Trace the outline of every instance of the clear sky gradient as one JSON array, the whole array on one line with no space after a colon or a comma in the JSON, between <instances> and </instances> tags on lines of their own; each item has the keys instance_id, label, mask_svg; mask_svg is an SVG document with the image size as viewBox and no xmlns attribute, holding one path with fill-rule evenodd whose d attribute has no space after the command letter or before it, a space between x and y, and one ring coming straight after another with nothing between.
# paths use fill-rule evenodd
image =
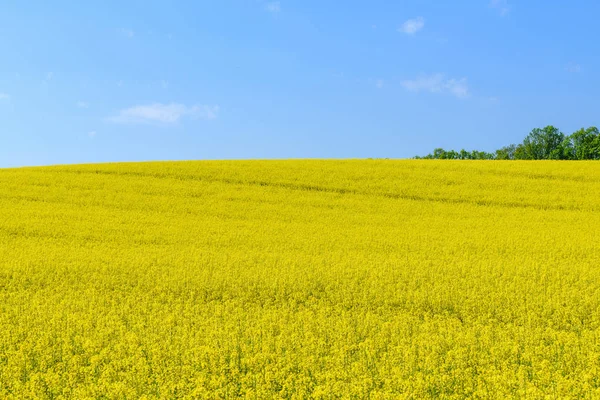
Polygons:
<instances>
[{"instance_id":1,"label":"clear sky gradient","mask_svg":"<svg viewBox=\"0 0 600 400\"><path fill-rule=\"evenodd\" d=\"M268 158L404 158L427 153L436 147L491 150L522 139L532 128L553 123L567 134L583 126L599 125L600 51L598 28L599 1L484 0L451 1L427 0L385 1L244 0L194 1L4 1L0 6L0 166L144 160Z\"/></svg>"}]
</instances>

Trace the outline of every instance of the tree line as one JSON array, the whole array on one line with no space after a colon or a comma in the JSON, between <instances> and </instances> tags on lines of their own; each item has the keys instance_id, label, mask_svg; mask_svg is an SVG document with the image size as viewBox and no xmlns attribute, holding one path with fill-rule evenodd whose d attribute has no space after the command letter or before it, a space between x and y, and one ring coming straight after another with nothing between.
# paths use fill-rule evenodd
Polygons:
<instances>
[{"instance_id":1,"label":"tree line","mask_svg":"<svg viewBox=\"0 0 600 400\"><path fill-rule=\"evenodd\" d=\"M467 151L463 149L459 151L436 148L433 152L423 157L417 156L416 159L446 159L469 160L600 160L600 131L595 127L583 128L567 136L557 128L550 125L543 128L534 128L521 143L508 145L491 153L483 151Z\"/></svg>"}]
</instances>

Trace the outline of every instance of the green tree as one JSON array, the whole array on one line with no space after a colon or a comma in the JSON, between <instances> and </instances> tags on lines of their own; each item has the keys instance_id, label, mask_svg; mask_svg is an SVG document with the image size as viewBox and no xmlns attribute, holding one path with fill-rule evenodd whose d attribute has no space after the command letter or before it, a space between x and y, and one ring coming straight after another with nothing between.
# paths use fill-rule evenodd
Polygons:
<instances>
[{"instance_id":1,"label":"green tree","mask_svg":"<svg viewBox=\"0 0 600 400\"><path fill-rule=\"evenodd\" d=\"M446 157L446 151L442 148L436 148L434 150L432 158L435 159L445 159Z\"/></svg>"},{"instance_id":2,"label":"green tree","mask_svg":"<svg viewBox=\"0 0 600 400\"><path fill-rule=\"evenodd\" d=\"M517 146L515 144L511 144L511 145L503 147L500 149L496 150L495 157L495 159L500 160L514 160L515 158L515 154Z\"/></svg>"},{"instance_id":3,"label":"green tree","mask_svg":"<svg viewBox=\"0 0 600 400\"><path fill-rule=\"evenodd\" d=\"M525 159L533 160L554 159L564 159L564 145L565 135L556 127L550 125L543 128L534 128L523 141L520 155Z\"/></svg>"},{"instance_id":4,"label":"green tree","mask_svg":"<svg viewBox=\"0 0 600 400\"><path fill-rule=\"evenodd\" d=\"M570 135L569 139L572 149L573 159L580 160L600 160L600 133L597 127L591 127L586 129L582 128Z\"/></svg>"},{"instance_id":5,"label":"green tree","mask_svg":"<svg viewBox=\"0 0 600 400\"><path fill-rule=\"evenodd\" d=\"M562 156L561 159L568 160L572 160L576 159L574 149L571 138L570 136L566 136L562 143L561 142L561 147L560 151L562 152Z\"/></svg>"},{"instance_id":6,"label":"green tree","mask_svg":"<svg viewBox=\"0 0 600 400\"><path fill-rule=\"evenodd\" d=\"M490 160L495 158L494 154L483 151L472 150L471 155L471 159L476 160Z\"/></svg>"},{"instance_id":7,"label":"green tree","mask_svg":"<svg viewBox=\"0 0 600 400\"><path fill-rule=\"evenodd\" d=\"M459 153L454 150L450 150L445 153L446 159L458 159L459 157Z\"/></svg>"}]
</instances>

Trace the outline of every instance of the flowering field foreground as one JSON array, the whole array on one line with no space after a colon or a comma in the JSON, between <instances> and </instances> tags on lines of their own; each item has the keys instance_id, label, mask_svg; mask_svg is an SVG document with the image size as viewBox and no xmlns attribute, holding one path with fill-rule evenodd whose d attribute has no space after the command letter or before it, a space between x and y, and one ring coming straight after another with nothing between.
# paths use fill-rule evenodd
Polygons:
<instances>
[{"instance_id":1,"label":"flowering field foreground","mask_svg":"<svg viewBox=\"0 0 600 400\"><path fill-rule=\"evenodd\" d=\"M389 160L308 161L234 161L101 164L0 170L0 398L79 398L360 398L600 398L600 162L393 161Z\"/></svg>"}]
</instances>

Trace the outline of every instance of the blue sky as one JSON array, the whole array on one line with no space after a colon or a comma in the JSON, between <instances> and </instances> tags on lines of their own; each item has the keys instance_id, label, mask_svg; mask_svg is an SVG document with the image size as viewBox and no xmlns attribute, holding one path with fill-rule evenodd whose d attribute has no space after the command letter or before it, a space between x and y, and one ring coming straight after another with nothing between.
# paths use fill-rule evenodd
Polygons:
<instances>
[{"instance_id":1,"label":"blue sky","mask_svg":"<svg viewBox=\"0 0 600 400\"><path fill-rule=\"evenodd\" d=\"M438 0L321 2L311 0L247 1L23 1L4 0L0 6L0 166L143 160L266 158L405 158L428 153L435 147L491 150L522 139L532 128L553 123L567 134L581 127L599 124L600 62L597 21L600 1L475 0L444 3Z\"/></svg>"}]
</instances>

